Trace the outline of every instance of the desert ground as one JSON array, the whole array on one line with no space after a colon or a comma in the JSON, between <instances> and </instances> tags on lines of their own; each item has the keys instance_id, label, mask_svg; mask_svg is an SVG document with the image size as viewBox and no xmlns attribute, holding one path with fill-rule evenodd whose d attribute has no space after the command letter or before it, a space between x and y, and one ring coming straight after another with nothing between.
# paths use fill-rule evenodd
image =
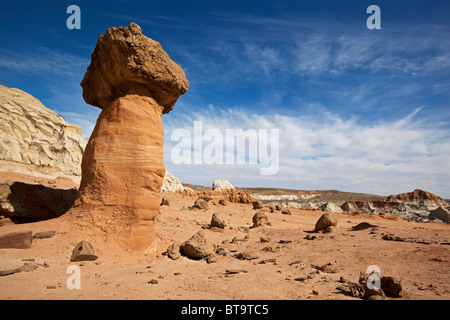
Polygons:
<instances>
[{"instance_id":1,"label":"desert ground","mask_svg":"<svg viewBox=\"0 0 450 320\"><path fill-rule=\"evenodd\" d=\"M337 229L329 233L312 233L316 222L323 212L316 210L290 209L290 215L264 208L255 211L250 204L244 204L227 202L225 206L211 203L208 210L194 210L190 209L197 197L171 193L162 193L169 202L169 206L162 206L154 224L164 246L177 242L183 242L202 229L207 240L216 245L217 253L213 261L195 260L183 256L176 260L170 259L162 250L155 255L127 252L108 244L104 244L93 236L89 238L70 232L70 225L60 223L60 218L41 222L5 225L0 228L2 233L24 230L36 232L55 230L57 235L48 239L35 239L30 249L0 249L0 270L16 269L24 265L32 266L32 271L0 276L0 299L181 299L292 300L303 299L326 300L359 300L346 291L343 281L358 282L360 272L365 272L369 265L378 265L382 276L391 276L402 284L402 297L386 297L393 300L446 300L450 299L450 251L450 225L445 223L418 223L367 215L332 214L338 219ZM73 246L82 239L91 242L99 259L94 261L70 262ZM66 282L71 274L66 269L71 265L79 265L81 273L81 289L69 289ZM265 211L271 224L253 227L252 218L256 211ZM219 213L227 225L223 230L209 229L212 213ZM252 251L253 257L249 260L235 258L238 253ZM361 230L351 229L362 222L367 222L374 226ZM304 239L309 235L312 240Z\"/></svg>"}]
</instances>

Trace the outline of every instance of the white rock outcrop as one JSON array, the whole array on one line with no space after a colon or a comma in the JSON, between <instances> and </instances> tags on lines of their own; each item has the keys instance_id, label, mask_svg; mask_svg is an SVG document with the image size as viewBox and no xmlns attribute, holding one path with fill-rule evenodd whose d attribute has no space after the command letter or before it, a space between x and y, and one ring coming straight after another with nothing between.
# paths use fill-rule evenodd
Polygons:
<instances>
[{"instance_id":1,"label":"white rock outcrop","mask_svg":"<svg viewBox=\"0 0 450 320\"><path fill-rule=\"evenodd\" d=\"M43 166L57 167L63 174L81 176L81 160L86 144L86 140L82 138L81 127L66 123L63 117L58 115L53 111L47 108L36 98L21 90L0 85L0 160Z\"/></svg>"},{"instance_id":2,"label":"white rock outcrop","mask_svg":"<svg viewBox=\"0 0 450 320\"><path fill-rule=\"evenodd\" d=\"M182 184L179 179L172 174L166 170L161 189L162 192L181 192L185 190L187 189L182 185Z\"/></svg>"},{"instance_id":3,"label":"white rock outcrop","mask_svg":"<svg viewBox=\"0 0 450 320\"><path fill-rule=\"evenodd\" d=\"M229 181L225 180L216 180L213 182L212 189L212 190L216 191L220 191L225 190L234 189L234 187Z\"/></svg>"}]
</instances>

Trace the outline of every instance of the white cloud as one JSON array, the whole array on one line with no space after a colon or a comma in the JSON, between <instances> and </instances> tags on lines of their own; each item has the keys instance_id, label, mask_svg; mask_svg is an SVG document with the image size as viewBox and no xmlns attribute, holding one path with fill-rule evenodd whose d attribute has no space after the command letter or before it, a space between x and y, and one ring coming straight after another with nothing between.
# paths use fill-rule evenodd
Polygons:
<instances>
[{"instance_id":1,"label":"white cloud","mask_svg":"<svg viewBox=\"0 0 450 320\"><path fill-rule=\"evenodd\" d=\"M362 119L356 118L345 119L337 115L321 111L313 116L288 117L281 115L267 115L249 114L238 110L219 111L212 107L202 113L192 113L178 117L164 117L166 134L165 145L165 166L184 182L208 185L214 180L222 178L227 179L237 186L271 186L304 189L338 189L348 191L374 193L383 195L411 191L418 187L445 197L450 197L448 186L450 179L450 131L420 119L421 114L426 110L418 108L403 118L392 122L380 122L369 125L362 123ZM280 170L275 176L260 176L259 171L261 165L174 165L171 161L171 151L175 143L170 140L171 132L177 128L184 128L191 132L194 120L203 122L204 129L215 128L224 133L228 128L257 129L280 129L279 149L280 159Z\"/></svg>"}]
</instances>

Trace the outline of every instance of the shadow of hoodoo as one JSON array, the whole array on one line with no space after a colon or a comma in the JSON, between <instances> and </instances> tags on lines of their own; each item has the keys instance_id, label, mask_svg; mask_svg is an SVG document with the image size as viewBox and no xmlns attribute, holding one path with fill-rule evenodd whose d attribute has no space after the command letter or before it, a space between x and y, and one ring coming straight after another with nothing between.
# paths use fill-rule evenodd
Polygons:
<instances>
[{"instance_id":1,"label":"shadow of hoodoo","mask_svg":"<svg viewBox=\"0 0 450 320\"><path fill-rule=\"evenodd\" d=\"M15 223L39 221L55 218L61 216L71 208L78 192L75 188L69 189L62 189L52 188L41 185L31 184L20 182L13 182L0 184L0 214L6 218L10 218Z\"/></svg>"}]
</instances>

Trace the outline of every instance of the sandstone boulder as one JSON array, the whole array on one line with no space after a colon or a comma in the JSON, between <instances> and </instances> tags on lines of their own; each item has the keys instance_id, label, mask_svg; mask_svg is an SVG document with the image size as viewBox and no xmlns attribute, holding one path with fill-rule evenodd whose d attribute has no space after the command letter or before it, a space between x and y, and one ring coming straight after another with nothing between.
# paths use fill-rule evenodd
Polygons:
<instances>
[{"instance_id":1,"label":"sandstone boulder","mask_svg":"<svg viewBox=\"0 0 450 320\"><path fill-rule=\"evenodd\" d=\"M215 212L212 216L211 222L210 223L210 227L216 227L214 228L224 229L226 225L220 214L216 213Z\"/></svg>"},{"instance_id":2,"label":"sandstone boulder","mask_svg":"<svg viewBox=\"0 0 450 320\"><path fill-rule=\"evenodd\" d=\"M0 249L6 249L10 248L17 249L26 249L31 248L33 240L32 237L32 231L17 231L19 232L14 232L0 235Z\"/></svg>"},{"instance_id":3,"label":"sandstone boulder","mask_svg":"<svg viewBox=\"0 0 450 320\"><path fill-rule=\"evenodd\" d=\"M253 227L256 227L261 226L267 223L268 222L268 218L266 214L267 213L261 212L256 212L252 219L253 223Z\"/></svg>"},{"instance_id":4,"label":"sandstone boulder","mask_svg":"<svg viewBox=\"0 0 450 320\"><path fill-rule=\"evenodd\" d=\"M331 227L335 227L337 225L337 221L338 222L336 217L330 214L325 213L320 217L316 223L314 230L315 232L323 230L326 230Z\"/></svg>"},{"instance_id":5,"label":"sandstone boulder","mask_svg":"<svg viewBox=\"0 0 450 320\"><path fill-rule=\"evenodd\" d=\"M256 210L264 208L263 207L263 203L261 201L257 200L257 201L252 202L253 208L254 209Z\"/></svg>"},{"instance_id":6,"label":"sandstone boulder","mask_svg":"<svg viewBox=\"0 0 450 320\"><path fill-rule=\"evenodd\" d=\"M167 255L170 259L175 260L181 257L181 253L180 250L181 244L179 243L172 243L167 249Z\"/></svg>"},{"instance_id":7,"label":"sandstone boulder","mask_svg":"<svg viewBox=\"0 0 450 320\"><path fill-rule=\"evenodd\" d=\"M196 199L192 208L196 208L202 210L208 210L209 208L208 202L205 200L201 198L197 198L199 199Z\"/></svg>"},{"instance_id":8,"label":"sandstone boulder","mask_svg":"<svg viewBox=\"0 0 450 320\"><path fill-rule=\"evenodd\" d=\"M92 261L97 259L98 257L95 253L93 248L91 244L86 241L82 241L75 245L75 246L72 252L72 255L70 259L71 262L88 261Z\"/></svg>"},{"instance_id":9,"label":"sandstone boulder","mask_svg":"<svg viewBox=\"0 0 450 320\"><path fill-rule=\"evenodd\" d=\"M205 259L210 256L215 254L215 250L214 245L209 242L205 237L204 232L201 230L195 234L190 238L182 244L181 243L180 249L183 255L193 259Z\"/></svg>"}]
</instances>

